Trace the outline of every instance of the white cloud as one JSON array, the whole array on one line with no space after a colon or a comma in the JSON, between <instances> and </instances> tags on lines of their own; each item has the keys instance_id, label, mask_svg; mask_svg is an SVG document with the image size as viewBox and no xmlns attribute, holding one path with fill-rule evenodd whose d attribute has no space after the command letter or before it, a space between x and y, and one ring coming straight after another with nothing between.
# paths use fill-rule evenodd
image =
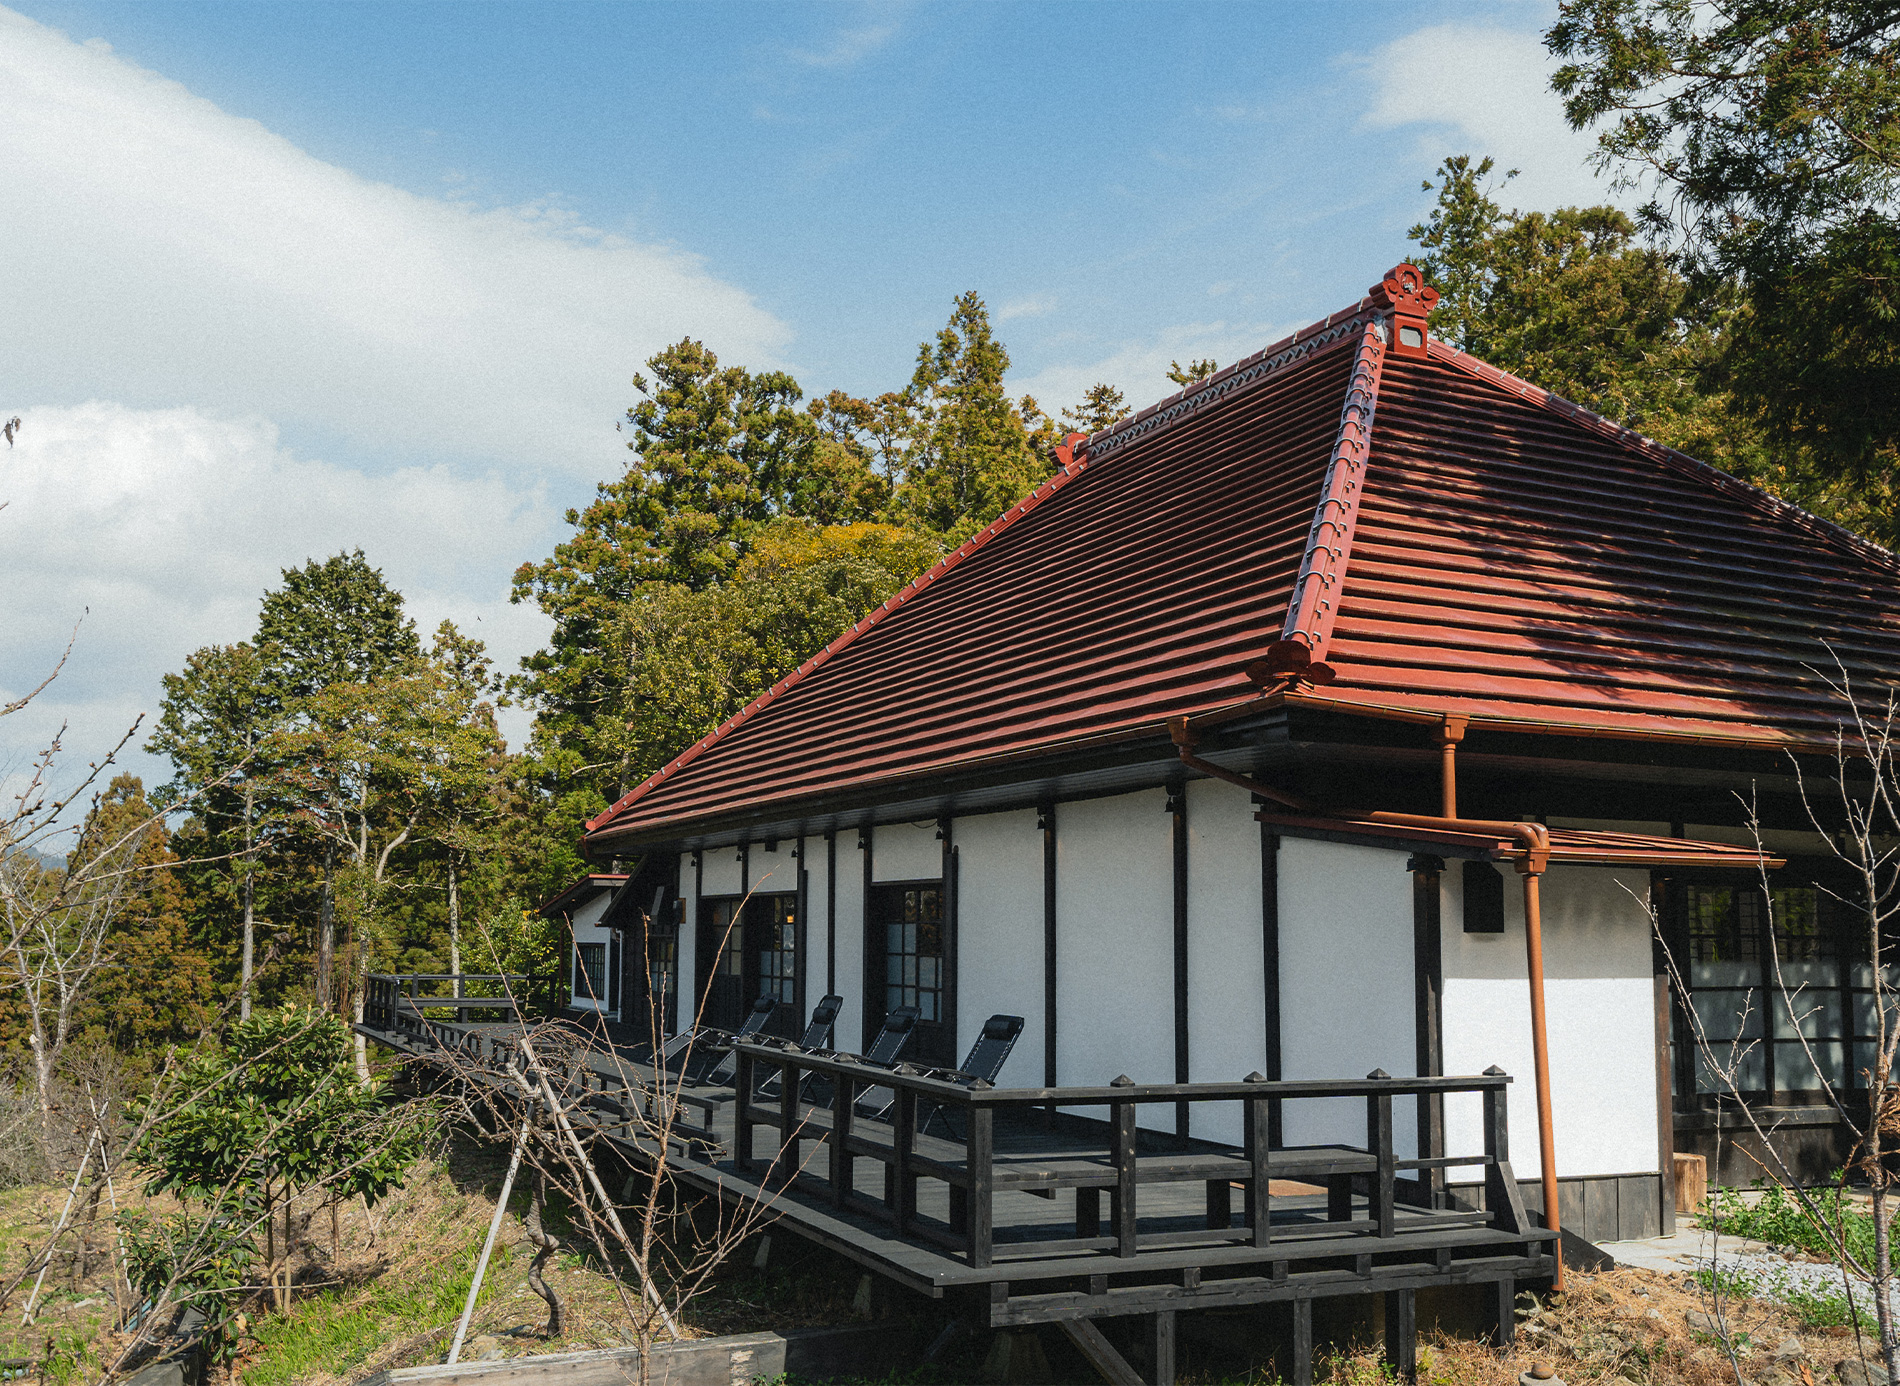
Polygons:
<instances>
[{"instance_id":1,"label":"white cloud","mask_svg":"<svg viewBox=\"0 0 1900 1386\"><path fill-rule=\"evenodd\" d=\"M885 23L842 29L834 37L829 47L819 51L800 49L791 50L790 55L798 63L819 68L842 68L854 65L882 48L897 31L897 24Z\"/></svg>"},{"instance_id":2,"label":"white cloud","mask_svg":"<svg viewBox=\"0 0 1900 1386\"><path fill-rule=\"evenodd\" d=\"M460 456L597 473L607 427L627 403L628 379L649 354L690 330L739 360L773 361L787 337L785 326L690 255L590 227L557 203L492 209L415 195L319 161L255 122L232 115L171 81L4 9L0 13L0 297L13 328L0 335L0 379L15 398L70 404L94 396L149 406L184 404L308 425L359 448L404 456Z\"/></svg>"},{"instance_id":3,"label":"white cloud","mask_svg":"<svg viewBox=\"0 0 1900 1386\"><path fill-rule=\"evenodd\" d=\"M1363 124L1373 130L1416 131L1413 155L1430 169L1449 153L1493 157L1502 170L1521 170L1499 200L1529 210L1619 200L1587 163L1596 141L1591 133L1571 130L1563 115L1560 98L1547 85L1557 63L1535 32L1464 24L1446 24L1425 28L1391 42L1372 54L1347 60L1364 74L1372 101Z\"/></svg>"},{"instance_id":4,"label":"white cloud","mask_svg":"<svg viewBox=\"0 0 1900 1386\"><path fill-rule=\"evenodd\" d=\"M29 713L6 719L0 741L14 760L68 719L79 756L92 757L138 713L156 711L162 679L199 646L249 638L263 591L279 584L282 569L358 546L404 595L425 636L445 616L486 641L504 669L542 642L546 626L536 610L507 604L506 581L512 565L552 547L554 518L544 496L498 475L465 476L441 465L408 467L379 475L296 456L281 445L274 425L256 417L218 417L193 408L143 410L96 401L78 406L25 408L18 443L0 457L0 589L10 618L0 628L0 700L16 697L50 669L76 620L80 633L66 671ZM508 727L517 742L526 728Z\"/></svg>"},{"instance_id":5,"label":"white cloud","mask_svg":"<svg viewBox=\"0 0 1900 1386\"><path fill-rule=\"evenodd\" d=\"M1053 294L1038 294L1015 299L1003 304L996 310L995 317L998 322L1048 315L1056 310L1058 303Z\"/></svg>"}]
</instances>

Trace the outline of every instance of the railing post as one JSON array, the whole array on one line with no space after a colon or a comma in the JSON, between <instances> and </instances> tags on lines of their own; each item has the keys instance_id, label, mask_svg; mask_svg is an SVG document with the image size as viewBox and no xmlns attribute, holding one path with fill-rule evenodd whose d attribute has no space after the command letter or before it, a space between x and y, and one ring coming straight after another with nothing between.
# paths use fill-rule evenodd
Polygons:
<instances>
[{"instance_id":1,"label":"railing post","mask_svg":"<svg viewBox=\"0 0 1900 1386\"><path fill-rule=\"evenodd\" d=\"M1368 1148L1377 1161L1370 1201L1377 1236L1384 1238L1393 1237L1396 1231L1395 1189L1396 1173L1393 1128L1393 1097L1389 1087L1368 1096ZM1380 1068L1367 1075L1370 1081L1390 1083L1390 1075Z\"/></svg>"},{"instance_id":2,"label":"railing post","mask_svg":"<svg viewBox=\"0 0 1900 1386\"><path fill-rule=\"evenodd\" d=\"M915 1091L905 1085L893 1088L895 1101L894 1112L892 1177L895 1227L899 1236L907 1233L914 1213L915 1189L910 1167L914 1144L917 1102Z\"/></svg>"},{"instance_id":3,"label":"railing post","mask_svg":"<svg viewBox=\"0 0 1900 1386\"><path fill-rule=\"evenodd\" d=\"M796 1178L799 1166L798 1077L800 1069L794 1057L778 1064L781 1084L780 1097L780 1133L779 1159L782 1164L782 1177L789 1181Z\"/></svg>"},{"instance_id":4,"label":"railing post","mask_svg":"<svg viewBox=\"0 0 1900 1386\"><path fill-rule=\"evenodd\" d=\"M736 1052L736 1082L735 1097L734 1168L742 1172L749 1172L753 1161L753 1137L752 1124L748 1110L752 1093L753 1061L751 1055L740 1047Z\"/></svg>"},{"instance_id":5,"label":"railing post","mask_svg":"<svg viewBox=\"0 0 1900 1386\"><path fill-rule=\"evenodd\" d=\"M1271 1214L1269 1154L1271 1148L1272 1108L1275 1099L1251 1098L1245 1102L1245 1148L1251 1164L1251 1172L1246 1197L1246 1220L1251 1232L1251 1243L1256 1247L1267 1247L1271 1239ZM1255 1070L1244 1081L1250 1083L1267 1083L1265 1076Z\"/></svg>"},{"instance_id":6,"label":"railing post","mask_svg":"<svg viewBox=\"0 0 1900 1386\"><path fill-rule=\"evenodd\" d=\"M1485 1148L1485 1206L1497 1228L1509 1233L1529 1230L1529 1219L1516 1183L1509 1156L1507 1092L1503 1082L1484 1089L1482 1118ZM1485 1077L1504 1079L1504 1071L1494 1065L1485 1071Z\"/></svg>"},{"instance_id":7,"label":"railing post","mask_svg":"<svg viewBox=\"0 0 1900 1386\"><path fill-rule=\"evenodd\" d=\"M1113 1133L1112 1159L1117 1175L1113 1211L1114 1233L1117 1257L1132 1258L1137 1255L1137 1224L1136 1191L1138 1169L1136 1107L1132 1101L1111 1102ZM1111 1087L1133 1087L1135 1082L1126 1074L1111 1081Z\"/></svg>"},{"instance_id":8,"label":"railing post","mask_svg":"<svg viewBox=\"0 0 1900 1386\"><path fill-rule=\"evenodd\" d=\"M988 1268L992 1260L994 1170L993 1165L993 1109L978 1102L967 1109L966 1167L970 1181L968 1201L968 1227L970 1262L973 1268ZM991 1085L979 1079L972 1088L985 1091Z\"/></svg>"},{"instance_id":9,"label":"railing post","mask_svg":"<svg viewBox=\"0 0 1900 1386\"><path fill-rule=\"evenodd\" d=\"M842 1206L847 1202L854 1180L854 1158L848 1147L851 1137L856 1097L856 1083L848 1074L836 1074L834 1078L831 1112L830 1157L830 1179L834 1204Z\"/></svg>"}]
</instances>

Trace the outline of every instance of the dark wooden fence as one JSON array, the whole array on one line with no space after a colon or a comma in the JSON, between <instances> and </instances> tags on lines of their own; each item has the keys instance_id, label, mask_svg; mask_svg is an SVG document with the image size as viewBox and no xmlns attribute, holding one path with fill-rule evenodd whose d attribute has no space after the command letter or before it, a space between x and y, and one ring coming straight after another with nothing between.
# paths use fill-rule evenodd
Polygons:
<instances>
[{"instance_id":1,"label":"dark wooden fence","mask_svg":"<svg viewBox=\"0 0 1900 1386\"><path fill-rule=\"evenodd\" d=\"M1399 1235L1401 1206L1430 1207L1431 1171L1482 1165L1489 1211L1431 1210L1431 1230L1482 1225L1513 1233L1531 1230L1509 1162L1505 1073L1495 1070L1473 1077L1294 1082L1251 1079L1239 1082L1012 1089L966 1086L899 1068L893 1071L783 1045L737 1041L736 1118L731 1151L736 1171L827 1195L835 1205L883 1218L898 1236L942 1245L986 1269L1001 1249L1013 1259L1105 1252L1123 1260L1148 1250L1229 1245L1266 1249L1280 1242L1360 1236L1388 1241ZM1395 1099L1476 1092L1483 1105L1484 1151L1436 1158L1398 1159L1393 1145ZM1244 1114L1244 1148L1143 1152L1136 1111L1143 1105L1239 1103ZM1268 1138L1270 1111L1287 1102L1345 1098L1365 1101L1365 1145L1273 1148ZM996 1240L995 1195L1012 1190L1053 1198L1058 1190L1075 1191L1074 1235L1034 1242ZM996 1152L998 1119L1020 1130L1042 1120L1050 1107L1106 1110L1099 1147L1092 1151L1069 1136L1044 1148ZM1327 1189L1326 1222L1320 1227L1274 1227L1270 1183L1275 1180L1311 1182ZM1180 1185L1204 1186L1205 1225L1195 1230L1139 1231L1144 1196L1159 1213L1180 1213ZM919 1217L916 1190L928 1178L948 1186L948 1224ZM883 1166L883 1187L874 1197L856 1187L861 1156ZM869 1120L859 1108L872 1089L892 1095L886 1119ZM802 1147L816 1141L826 1146L823 1167L811 1168ZM759 1151L759 1127L775 1132L776 1150ZM771 1072L777 1075L775 1100L759 1098ZM1230 1197L1238 1186L1244 1201L1237 1227ZM801 1099L828 1088L817 1103Z\"/></svg>"}]
</instances>

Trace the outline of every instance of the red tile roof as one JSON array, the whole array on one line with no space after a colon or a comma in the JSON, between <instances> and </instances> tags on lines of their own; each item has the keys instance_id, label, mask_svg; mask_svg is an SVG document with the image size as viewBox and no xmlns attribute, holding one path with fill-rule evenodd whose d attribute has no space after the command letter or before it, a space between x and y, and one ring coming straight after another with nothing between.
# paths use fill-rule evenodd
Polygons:
<instances>
[{"instance_id":1,"label":"red tile roof","mask_svg":"<svg viewBox=\"0 0 1900 1386\"><path fill-rule=\"evenodd\" d=\"M1825 738L1838 716L1825 676L1830 646L1857 679L1884 687L1900 680L1900 562L1883 550L1437 342L1409 350L1393 325L1419 323L1424 299L1395 292L1392 276L1366 300L1091 438L1076 463L587 826L598 838L661 831L858 787L925 784L942 772L1161 731L1168 717L1231 707L1261 696L1242 668L1279 641L1294 639L1335 672L1330 685L1287 685L1295 698L1361 710L1587 728L1598 734L1740 736L1782 744Z\"/></svg>"}]
</instances>

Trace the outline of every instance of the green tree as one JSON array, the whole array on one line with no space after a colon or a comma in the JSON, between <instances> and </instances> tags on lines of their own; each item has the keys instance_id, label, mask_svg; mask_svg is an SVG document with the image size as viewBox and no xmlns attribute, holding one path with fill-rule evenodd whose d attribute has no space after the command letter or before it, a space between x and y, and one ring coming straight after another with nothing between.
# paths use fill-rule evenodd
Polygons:
<instances>
[{"instance_id":1,"label":"green tree","mask_svg":"<svg viewBox=\"0 0 1900 1386\"><path fill-rule=\"evenodd\" d=\"M76 1033L95 1033L128 1055L148 1055L164 1046L192 1042L212 1022L215 986L210 960L191 935L184 894L164 821L147 799L138 777L121 773L93 807L80 841L75 868L88 854L115 850L125 854L124 890L104 929L105 962L92 986L81 993L72 1024Z\"/></svg>"},{"instance_id":2,"label":"green tree","mask_svg":"<svg viewBox=\"0 0 1900 1386\"><path fill-rule=\"evenodd\" d=\"M264 595L255 643L274 654L267 678L282 689L286 712L285 759L280 781L300 795L295 814L318 844L321 863L315 977L317 1005L327 1008L334 1001L336 924L336 873L340 835L335 826L350 818L361 762L331 763L322 758L333 751L361 751L365 736L363 719L374 719L366 691L395 669L413 663L420 654L419 640L402 598L358 550L282 572L283 586ZM358 719L349 726L326 720L338 717Z\"/></svg>"},{"instance_id":3,"label":"green tree","mask_svg":"<svg viewBox=\"0 0 1900 1386\"><path fill-rule=\"evenodd\" d=\"M200 1228L239 1226L263 1232L263 1246L252 1251L264 1265L279 1311L289 1307L290 1263L298 1239L293 1203L314 1196L319 1206L359 1198L372 1205L398 1185L426 1148L432 1116L424 1107L389 1108L378 1084L360 1081L351 1064L349 1031L336 1017L320 1012L288 1008L261 1012L233 1026L221 1051L204 1053L182 1068L175 1081L130 1107L130 1121L143 1132L130 1153L149 1172L148 1193L172 1193L196 1205ZM192 1257L173 1250L167 1262L176 1279L187 1277ZM205 1235L206 1246L228 1255L229 1236Z\"/></svg>"},{"instance_id":4,"label":"green tree","mask_svg":"<svg viewBox=\"0 0 1900 1386\"><path fill-rule=\"evenodd\" d=\"M1739 407L1757 413L1784 449L1799 448L1814 470L1858 480L1879 472L1890 490L1900 439L1900 273L1900 10L1875 0L1566 0L1546 42L1566 62L1553 79L1575 128L1600 125L1599 159L1654 195L1643 215L1658 234L1674 237L1697 281L1734 282L1746 300L1747 320L1724 338L1724 378Z\"/></svg>"},{"instance_id":5,"label":"green tree","mask_svg":"<svg viewBox=\"0 0 1900 1386\"><path fill-rule=\"evenodd\" d=\"M914 416L898 505L904 514L919 525L959 539L992 520L1030 492L1048 475L1052 463L1031 438L1038 425L1048 423L1030 400L1012 402L1003 386L1011 358L992 330L985 303L974 291L958 295L949 321L932 342L923 343L907 394Z\"/></svg>"},{"instance_id":6,"label":"green tree","mask_svg":"<svg viewBox=\"0 0 1900 1386\"><path fill-rule=\"evenodd\" d=\"M1177 361L1171 360L1170 367L1166 374L1167 379L1176 385L1184 388L1189 385L1208 378L1215 374L1219 368L1212 358L1192 359L1185 368Z\"/></svg>"},{"instance_id":7,"label":"green tree","mask_svg":"<svg viewBox=\"0 0 1900 1386\"><path fill-rule=\"evenodd\" d=\"M1087 389L1082 404L1062 411L1061 419L1064 424L1074 429L1091 435L1109 427L1129 416L1131 412L1121 391L1109 385L1099 383Z\"/></svg>"},{"instance_id":8,"label":"green tree","mask_svg":"<svg viewBox=\"0 0 1900 1386\"><path fill-rule=\"evenodd\" d=\"M258 860L288 825L281 790L274 777L285 720L282 659L274 648L242 643L229 646L208 646L190 654L182 671L164 676L165 698L147 751L170 759L175 774L160 796L165 803L187 805L203 826L204 854L229 881L237 914L240 951L238 989L240 1019L249 1017L253 1001Z\"/></svg>"}]
</instances>

